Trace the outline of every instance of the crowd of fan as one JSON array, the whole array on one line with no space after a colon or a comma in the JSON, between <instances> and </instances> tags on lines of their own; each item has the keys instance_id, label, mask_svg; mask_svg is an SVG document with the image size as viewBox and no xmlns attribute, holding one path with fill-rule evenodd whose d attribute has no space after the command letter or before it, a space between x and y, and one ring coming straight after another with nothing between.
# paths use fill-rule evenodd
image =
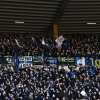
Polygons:
<instances>
[{"instance_id":1,"label":"crowd of fan","mask_svg":"<svg viewBox=\"0 0 100 100\"><path fill-rule=\"evenodd\" d=\"M66 70L61 66L60 70L58 65L54 66L45 65L41 68L35 68L31 67L23 69L18 70L16 73L15 66L11 65L0 65L0 100L82 100L80 99L89 100L100 100L100 70L93 67L88 66L88 67L75 68L69 67L67 65L67 70ZM49 38L47 39L48 38L33 37L32 35L18 34L12 34L14 35L8 34L1 34L0 39L0 54L1 56L8 55L16 56L23 55L33 55L34 53L40 55L44 54L44 56L49 56L47 55L54 56L70 56L83 55L81 56L89 55L96 56L96 54L100 53L100 47L99 38L98 40L96 36L90 36L74 38L69 39L65 38L60 48L57 46L57 42L56 41Z\"/></svg>"},{"instance_id":2,"label":"crowd of fan","mask_svg":"<svg viewBox=\"0 0 100 100\"><path fill-rule=\"evenodd\" d=\"M85 67L78 70L70 68L68 68L70 69L65 71L62 67L60 70L58 66L45 66L39 69L40 68L32 68L20 69L17 73L14 69L14 66L10 65L1 65L0 68L0 100L100 100L100 71L97 71L96 68L92 74L90 69L90 71L86 68Z\"/></svg>"},{"instance_id":3,"label":"crowd of fan","mask_svg":"<svg viewBox=\"0 0 100 100\"><path fill-rule=\"evenodd\" d=\"M58 49L56 45L58 44L52 39L48 37L49 38L44 38L45 44L44 46L42 43L43 37L32 37L32 35L19 34L15 35L17 34L1 34L0 39L0 53L3 55L14 55L12 56L17 55L33 55L35 51L39 53L37 54L40 54L44 52L45 55L49 55L48 54L55 56L64 55L70 56L81 55L97 55L95 54L99 53L100 49L100 45L99 40L97 37L98 36L93 35L89 36L87 35L83 35L76 38L65 38L65 39L62 44L60 49Z\"/></svg>"}]
</instances>

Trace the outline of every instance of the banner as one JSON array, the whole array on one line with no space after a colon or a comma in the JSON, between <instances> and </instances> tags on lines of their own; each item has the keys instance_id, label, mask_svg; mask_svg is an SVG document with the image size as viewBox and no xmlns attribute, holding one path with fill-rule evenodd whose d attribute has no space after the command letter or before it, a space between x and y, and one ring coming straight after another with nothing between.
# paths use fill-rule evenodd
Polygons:
<instances>
[{"instance_id":1,"label":"banner","mask_svg":"<svg viewBox=\"0 0 100 100\"><path fill-rule=\"evenodd\" d=\"M23 57L18 57L18 65L19 69L29 67L33 66L32 65L32 56L21 56Z\"/></svg>"},{"instance_id":2,"label":"banner","mask_svg":"<svg viewBox=\"0 0 100 100\"><path fill-rule=\"evenodd\" d=\"M85 57L85 64L87 65L94 66L94 59L91 57Z\"/></svg>"},{"instance_id":3,"label":"banner","mask_svg":"<svg viewBox=\"0 0 100 100\"><path fill-rule=\"evenodd\" d=\"M15 60L12 56L2 56L4 57L0 57L0 64L14 64L15 63L14 59Z\"/></svg>"},{"instance_id":4,"label":"banner","mask_svg":"<svg viewBox=\"0 0 100 100\"><path fill-rule=\"evenodd\" d=\"M14 64L15 62L12 56L6 56L4 57L5 59L6 64Z\"/></svg>"},{"instance_id":5,"label":"banner","mask_svg":"<svg viewBox=\"0 0 100 100\"><path fill-rule=\"evenodd\" d=\"M37 65L42 65L44 62L46 58L47 65L48 64L53 64L57 65L55 64L59 65L57 64L61 65L65 65L65 66L67 65L72 66L76 66L74 65L81 66L79 65L84 66L88 65L91 66L95 66L96 68L100 68L100 57L98 56L95 57L97 58L87 57L89 56L83 57L50 57L52 56L48 57L44 57L43 59L43 56L36 55L34 56L22 56L14 58L15 57L9 56L1 56L0 59L0 64L14 64L19 68L24 68L28 66Z\"/></svg>"},{"instance_id":6,"label":"banner","mask_svg":"<svg viewBox=\"0 0 100 100\"><path fill-rule=\"evenodd\" d=\"M100 59L95 59L95 64L96 68L99 68L100 70Z\"/></svg>"},{"instance_id":7,"label":"banner","mask_svg":"<svg viewBox=\"0 0 100 100\"><path fill-rule=\"evenodd\" d=\"M58 63L58 61L56 57L47 57L47 61L46 59L47 64L53 65L51 64L53 64L57 65Z\"/></svg>"},{"instance_id":8,"label":"banner","mask_svg":"<svg viewBox=\"0 0 100 100\"><path fill-rule=\"evenodd\" d=\"M71 65L75 65L75 58L73 57L61 57L60 56L59 61L60 64L64 64L67 65L65 64Z\"/></svg>"},{"instance_id":9,"label":"banner","mask_svg":"<svg viewBox=\"0 0 100 100\"><path fill-rule=\"evenodd\" d=\"M86 65L85 61L85 57L76 57L76 65L79 66L85 66Z\"/></svg>"},{"instance_id":10,"label":"banner","mask_svg":"<svg viewBox=\"0 0 100 100\"><path fill-rule=\"evenodd\" d=\"M43 57L41 56L33 56L33 62L32 60L33 64L34 65L41 65L43 62Z\"/></svg>"}]
</instances>

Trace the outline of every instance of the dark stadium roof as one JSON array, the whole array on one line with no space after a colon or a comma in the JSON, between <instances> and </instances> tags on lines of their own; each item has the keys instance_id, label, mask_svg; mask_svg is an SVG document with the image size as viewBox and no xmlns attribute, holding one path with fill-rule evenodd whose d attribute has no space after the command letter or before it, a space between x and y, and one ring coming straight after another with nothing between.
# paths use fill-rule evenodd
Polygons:
<instances>
[{"instance_id":1,"label":"dark stadium roof","mask_svg":"<svg viewBox=\"0 0 100 100\"><path fill-rule=\"evenodd\" d=\"M83 33L90 32L99 33L100 31L100 0L0 0L0 32L22 32L26 32L39 33L47 32L50 27L52 24L57 22L59 23L60 31L60 32L65 33L80 33L85 32Z\"/></svg>"}]
</instances>

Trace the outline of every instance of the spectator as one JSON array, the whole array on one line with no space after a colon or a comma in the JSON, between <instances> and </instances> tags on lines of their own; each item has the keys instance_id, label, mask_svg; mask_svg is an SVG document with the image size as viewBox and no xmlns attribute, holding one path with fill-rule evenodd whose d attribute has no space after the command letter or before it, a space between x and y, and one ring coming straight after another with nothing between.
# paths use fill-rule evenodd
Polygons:
<instances>
[{"instance_id":1,"label":"spectator","mask_svg":"<svg viewBox=\"0 0 100 100\"><path fill-rule=\"evenodd\" d=\"M76 78L75 76L73 81L68 75L67 77L65 73L69 73L69 70L68 72L63 69L60 69L60 70L56 67L52 66L49 68L48 66L44 66L46 67L46 71L45 68L39 69L30 68L21 70L17 73L13 70L15 69L12 70L13 66L8 66L10 65L2 66L1 64L0 71L0 96L1 100L8 99L17 100L15 99L28 100L47 100L45 99L54 100L58 100L56 99L63 100L65 97L65 100L74 100L81 99L85 98L95 100L100 99L100 85L99 80L100 82L100 77L97 77L96 73L95 76L96 77L89 77L89 73L87 76L86 73L87 68L83 71L79 70L78 74L76 74ZM70 69L71 73L75 71ZM78 77L84 77L82 80ZM84 90L86 95L85 97L84 95ZM72 73L71 75L73 76Z\"/></svg>"}]
</instances>

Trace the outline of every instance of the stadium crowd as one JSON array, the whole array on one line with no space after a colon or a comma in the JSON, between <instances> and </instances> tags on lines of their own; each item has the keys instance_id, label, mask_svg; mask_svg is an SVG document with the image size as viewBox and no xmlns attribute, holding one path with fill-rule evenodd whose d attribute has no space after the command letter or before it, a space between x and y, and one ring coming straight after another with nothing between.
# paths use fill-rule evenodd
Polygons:
<instances>
[{"instance_id":1,"label":"stadium crowd","mask_svg":"<svg viewBox=\"0 0 100 100\"><path fill-rule=\"evenodd\" d=\"M14 70L16 69L14 65L9 65L1 64L0 67L0 100L83 100L100 100L100 69L96 69L96 67L90 66L83 67L77 68L79 67L73 68L68 65L67 66L67 70L64 69L63 66L59 67L59 65L52 66L44 64L44 65L41 64L42 68L35 68L34 66L23 69L21 69L18 71ZM87 36L83 38L83 35L78 38L66 38L60 37L60 39L56 40L56 41L50 38L36 37L34 37L30 35L28 36L24 34L16 34L18 35L12 34L14 35L6 34L1 34L0 39L0 55L3 56L7 55L14 56L18 56L22 55L24 56L38 54L36 55L53 56L71 56L73 57L78 55L83 56L87 55L90 56L95 56L100 53L100 46L99 39L95 36Z\"/></svg>"},{"instance_id":2,"label":"stadium crowd","mask_svg":"<svg viewBox=\"0 0 100 100\"><path fill-rule=\"evenodd\" d=\"M89 36L87 35L85 36L83 35L76 38L73 37L69 39L70 38L65 38L63 42L60 47L60 49L58 45L57 47L57 42L54 40L50 38L46 38L36 37L37 36L33 37L31 36L33 35L28 35L28 36L24 34L16 34L18 35L14 34L12 35L10 34L1 34L0 39L0 53L3 55L33 55L35 51L39 53L37 54L41 54L43 51L45 55L49 55L48 54L55 56L64 55L70 56L81 55L97 55L95 54L100 53L99 50L100 52L100 43L98 38L96 37L98 36L93 35Z\"/></svg>"},{"instance_id":3,"label":"stadium crowd","mask_svg":"<svg viewBox=\"0 0 100 100\"><path fill-rule=\"evenodd\" d=\"M84 67L77 70L69 68L70 71L66 71L62 68L60 69L56 66L45 66L39 69L40 68L32 68L32 67L24 69L20 69L19 72L17 72L12 68L15 66L9 65L1 65L0 68L0 100L100 100L100 72L99 72L96 70L92 71L94 72L92 74L90 69L90 71L86 68Z\"/></svg>"}]
</instances>

